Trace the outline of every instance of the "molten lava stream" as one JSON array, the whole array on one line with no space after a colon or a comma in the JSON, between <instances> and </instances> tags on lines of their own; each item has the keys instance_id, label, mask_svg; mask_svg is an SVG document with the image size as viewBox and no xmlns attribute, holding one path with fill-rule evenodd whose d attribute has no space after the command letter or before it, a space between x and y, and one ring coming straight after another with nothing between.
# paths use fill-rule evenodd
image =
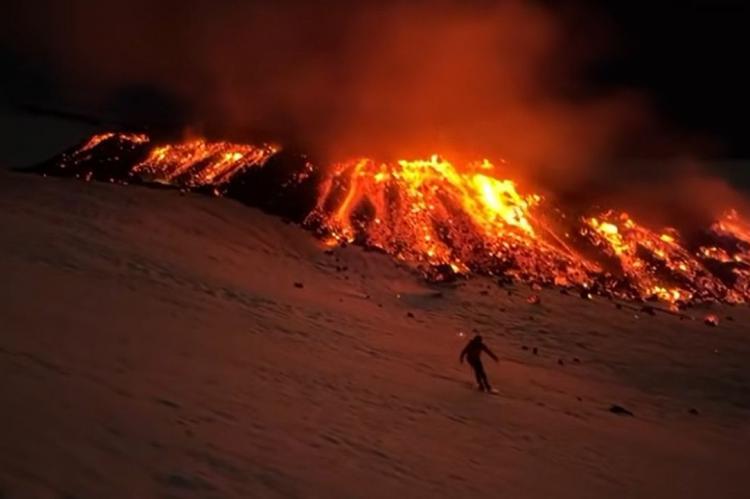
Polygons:
<instances>
[{"instance_id":1,"label":"molten lava stream","mask_svg":"<svg viewBox=\"0 0 750 499\"><path fill-rule=\"evenodd\" d=\"M587 284L592 267L581 261L556 236L550 243L541 236L549 230L537 231L532 210L543 201L540 195L521 195L512 181L492 177L494 166L487 160L470 165L462 173L446 160L434 156L428 160L400 161L393 163L378 163L367 158L337 165L323 184L318 204L308 220L339 241L356 241L379 248L428 272L435 267L448 266L456 273L480 272L491 275L503 272L530 281L564 284Z\"/></svg>"},{"instance_id":2,"label":"molten lava stream","mask_svg":"<svg viewBox=\"0 0 750 499\"><path fill-rule=\"evenodd\" d=\"M499 178L495 166L486 159L460 168L436 155L428 159L385 163L365 158L340 163L319 171L306 160L292 166L277 160L273 165L294 171L275 187L280 192L299 185L318 190L317 198L304 204L305 224L333 243L354 242L381 250L419 269L429 278L438 280L471 273L508 277L530 283L580 287L583 291L629 299L657 299L677 306L704 301L747 302L750 298L750 224L735 211L730 211L706 229L701 244L692 248L675 229L651 230L623 212L612 210L582 217L550 205L541 195L520 193L514 181ZM263 168L281 148L266 144L259 146L197 139L154 147L147 135L110 132L96 135L54 163L56 169L40 171L113 180L111 175L187 188L211 187L219 194L264 196L264 189L247 190L248 177L238 181L236 190L228 189L246 168ZM241 199L253 205L253 199Z\"/></svg>"},{"instance_id":3,"label":"molten lava stream","mask_svg":"<svg viewBox=\"0 0 750 499\"><path fill-rule=\"evenodd\" d=\"M133 173L155 182L189 186L193 187L211 185L221 185L231 180L232 176L246 168L254 166L261 166L273 155L278 152L278 148L270 145L257 146L219 142L211 143L198 139L181 144L160 146L153 149L145 160L134 166Z\"/></svg>"}]
</instances>

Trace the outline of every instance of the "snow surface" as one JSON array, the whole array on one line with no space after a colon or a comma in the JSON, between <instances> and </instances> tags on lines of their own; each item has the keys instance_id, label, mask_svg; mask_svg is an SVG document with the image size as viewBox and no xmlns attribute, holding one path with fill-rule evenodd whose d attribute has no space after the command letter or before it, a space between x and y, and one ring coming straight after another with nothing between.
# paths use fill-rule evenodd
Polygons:
<instances>
[{"instance_id":1,"label":"snow surface","mask_svg":"<svg viewBox=\"0 0 750 499\"><path fill-rule=\"evenodd\" d=\"M722 322L714 329L702 324L705 311L689 310L697 320L616 308L612 302L542 290L540 305L529 304L527 287L500 288L488 279L475 279L453 286L429 286L386 256L355 247L337 248L331 254L305 230L232 201L153 189L81 182L0 172L0 497L82 498L153 497L502 497L507 498L748 497L750 426L750 308L713 307ZM458 363L458 355L473 328L479 329L501 362L484 361L499 396L476 393L468 367ZM633 418L608 411L614 403L634 412Z\"/></svg>"}]
</instances>

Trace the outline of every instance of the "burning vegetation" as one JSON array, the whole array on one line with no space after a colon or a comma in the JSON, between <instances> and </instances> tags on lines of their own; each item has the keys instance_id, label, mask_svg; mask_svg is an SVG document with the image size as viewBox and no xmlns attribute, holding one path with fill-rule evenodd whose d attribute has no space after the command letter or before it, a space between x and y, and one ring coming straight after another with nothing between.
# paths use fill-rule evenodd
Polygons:
<instances>
[{"instance_id":1,"label":"burning vegetation","mask_svg":"<svg viewBox=\"0 0 750 499\"><path fill-rule=\"evenodd\" d=\"M436 155L428 159L379 162L365 157L320 169L309 162L305 156L283 152L279 146L266 144L258 146L196 139L177 144L156 145L144 134L107 133L93 136L82 145L35 168L40 173L128 183L155 183L229 196L298 221L314 231L329 244L355 243L382 251L410 265L432 280L440 281L464 275L478 274L539 285L554 285L621 299L663 301L675 307L710 301L741 303L750 301L750 223L731 210L689 241L672 227L656 231L615 210L596 212L566 211L534 193L525 193L511 180L501 178L495 166L487 159L459 167Z\"/></svg>"}]
</instances>

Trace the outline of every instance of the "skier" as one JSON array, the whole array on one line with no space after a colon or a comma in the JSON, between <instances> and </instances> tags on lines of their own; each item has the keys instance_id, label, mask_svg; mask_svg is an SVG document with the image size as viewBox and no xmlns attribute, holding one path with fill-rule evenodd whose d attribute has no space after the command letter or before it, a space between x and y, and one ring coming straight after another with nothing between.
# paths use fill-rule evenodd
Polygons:
<instances>
[{"instance_id":1,"label":"skier","mask_svg":"<svg viewBox=\"0 0 750 499\"><path fill-rule=\"evenodd\" d=\"M478 389L482 391L493 392L489 383L480 358L482 351L486 353L497 362L498 360L497 356L487 348L487 346L483 343L481 335L477 334L465 347L460 354L460 361L462 364L465 356L467 361L474 371L478 385Z\"/></svg>"}]
</instances>

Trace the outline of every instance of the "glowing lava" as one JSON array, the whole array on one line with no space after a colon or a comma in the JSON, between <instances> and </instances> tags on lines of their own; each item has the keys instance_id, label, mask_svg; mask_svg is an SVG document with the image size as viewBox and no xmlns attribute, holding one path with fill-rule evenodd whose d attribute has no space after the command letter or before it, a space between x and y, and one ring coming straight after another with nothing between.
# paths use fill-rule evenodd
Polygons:
<instances>
[{"instance_id":1,"label":"glowing lava","mask_svg":"<svg viewBox=\"0 0 750 499\"><path fill-rule=\"evenodd\" d=\"M281 148L270 145L257 146L195 139L176 144L153 145L146 135L109 133L96 135L72 152L66 153L39 171L87 178L163 183L183 188L213 187L214 192L240 198L246 202L282 210L280 202L297 205L298 220L332 244L352 242L378 249L413 266L431 279L441 280L459 275L482 274L536 284L576 287L586 296L597 294L628 299L656 299L676 305L707 301L750 302L750 224L735 211L730 211L705 230L700 244L689 245L675 229L654 230L615 210L593 213L568 212L547 202L538 194L522 192L514 181L501 178L492 162L485 160L459 167L440 157L385 163L366 158L339 163L320 171L305 159L295 164L276 159L270 173L258 184L260 177L240 174L247 171L266 171L270 159L277 156Z\"/></svg>"},{"instance_id":2,"label":"glowing lava","mask_svg":"<svg viewBox=\"0 0 750 499\"><path fill-rule=\"evenodd\" d=\"M318 203L306 221L337 241L357 242L380 249L429 273L431 268L448 266L456 273L482 272L492 275L506 274L522 279L553 284L588 283L590 267L553 239L549 241L541 235L546 232L534 218L533 210L543 201L537 194L521 195L514 182L493 177L494 166L487 160L470 165L460 171L451 163L434 155L430 160L399 161L394 163L378 163L368 158L336 165L323 183Z\"/></svg>"},{"instance_id":3,"label":"glowing lava","mask_svg":"<svg viewBox=\"0 0 750 499\"><path fill-rule=\"evenodd\" d=\"M586 228L582 229L583 235L590 237L593 243L619 260L623 274L644 298L654 297L669 302L688 302L696 298L728 299L729 289L705 268L696 256L679 244L680 235L673 229L666 229L660 233L652 231L638 224L626 213L616 214L611 211L584 220Z\"/></svg>"},{"instance_id":4,"label":"glowing lava","mask_svg":"<svg viewBox=\"0 0 750 499\"><path fill-rule=\"evenodd\" d=\"M262 165L280 149L272 145L255 146L225 142L207 142L201 138L180 144L159 146L153 149L145 160L134 166L133 173L151 181L169 184L179 184L193 187L225 184L237 173L245 168Z\"/></svg>"}]
</instances>

